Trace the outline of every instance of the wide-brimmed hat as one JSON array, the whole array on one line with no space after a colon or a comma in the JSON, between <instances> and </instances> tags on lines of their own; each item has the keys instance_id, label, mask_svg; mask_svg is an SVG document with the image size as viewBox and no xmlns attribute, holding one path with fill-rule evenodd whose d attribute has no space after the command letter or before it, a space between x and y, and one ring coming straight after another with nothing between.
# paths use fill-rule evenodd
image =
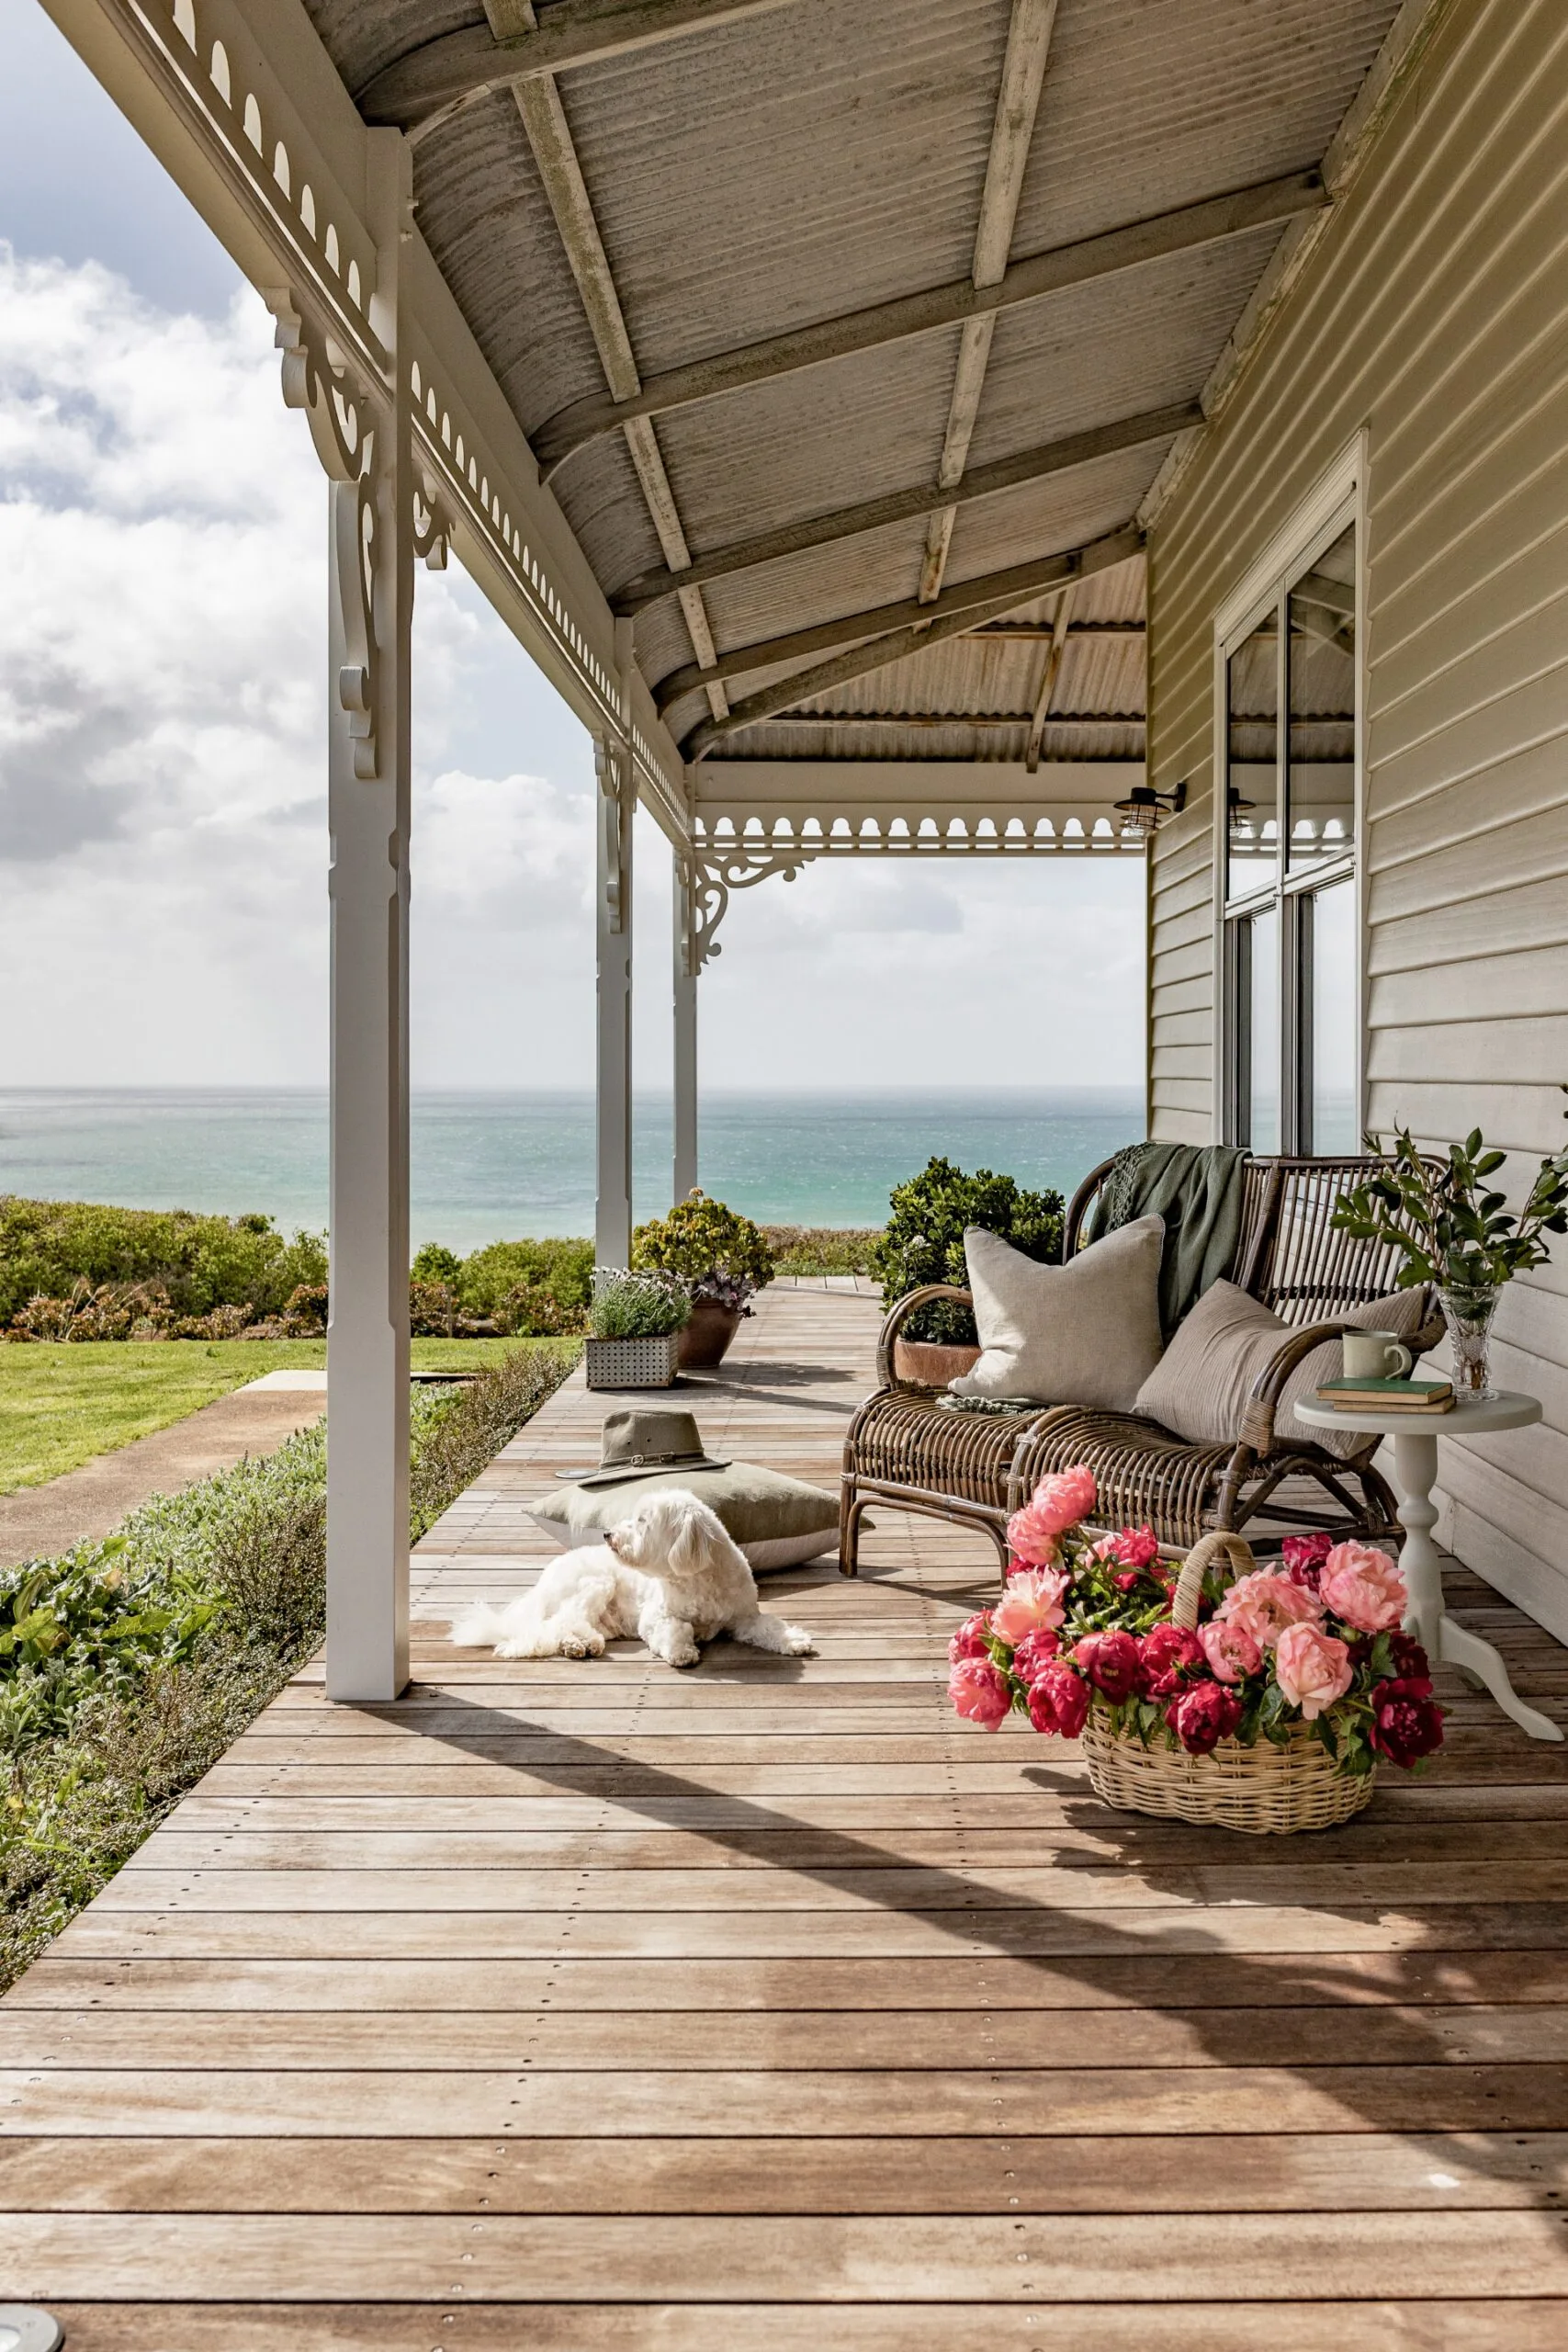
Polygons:
<instances>
[{"instance_id":1,"label":"wide-brimmed hat","mask_svg":"<svg viewBox=\"0 0 1568 2352\"><path fill-rule=\"evenodd\" d=\"M687 1411L650 1408L624 1408L607 1415L603 1426L601 1461L593 1469L558 1470L556 1475L564 1481L585 1487L595 1487L681 1470L725 1469L729 1464L706 1456L694 1415Z\"/></svg>"}]
</instances>

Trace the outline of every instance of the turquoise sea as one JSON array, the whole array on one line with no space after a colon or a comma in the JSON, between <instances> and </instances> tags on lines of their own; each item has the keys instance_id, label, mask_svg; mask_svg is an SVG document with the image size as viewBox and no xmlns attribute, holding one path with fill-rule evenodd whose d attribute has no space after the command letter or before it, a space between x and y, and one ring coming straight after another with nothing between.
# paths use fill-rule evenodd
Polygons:
<instances>
[{"instance_id":1,"label":"turquoise sea","mask_svg":"<svg viewBox=\"0 0 1568 2352\"><path fill-rule=\"evenodd\" d=\"M882 1223L890 1188L940 1153L970 1171L981 1166L1067 1193L1093 1164L1144 1132L1142 1094L1137 1089L711 1093L701 1103L700 1159L703 1189L763 1222L840 1226ZM327 1208L327 1102L322 1090L141 1091L0 1089L0 1193L236 1214L265 1209L284 1227L325 1226ZM430 1092L414 1096L412 1117L412 1241L437 1240L464 1252L496 1238L592 1233L593 1212L593 1099L589 1092ZM661 1213L670 1201L671 1112L665 1096L636 1102L634 1161L637 1216Z\"/></svg>"}]
</instances>

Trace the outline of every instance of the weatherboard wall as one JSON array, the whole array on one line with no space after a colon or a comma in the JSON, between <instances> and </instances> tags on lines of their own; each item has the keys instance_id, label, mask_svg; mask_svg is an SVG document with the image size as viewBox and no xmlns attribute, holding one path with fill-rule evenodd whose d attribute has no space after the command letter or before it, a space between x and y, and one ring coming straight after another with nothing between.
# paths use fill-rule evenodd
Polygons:
<instances>
[{"instance_id":1,"label":"weatherboard wall","mask_svg":"<svg viewBox=\"0 0 1568 2352\"><path fill-rule=\"evenodd\" d=\"M1568 1012L1568 14L1558 0L1463 0L1445 7L1351 188L1256 344L1204 444L1156 516L1150 553L1150 763L1160 788L1189 779L1188 811L1156 836L1150 868L1150 1131L1163 1138L1210 1141L1215 1123L1214 638L1219 608L1357 435L1365 434L1364 816L1367 1120L1381 1131L1402 1120L1433 1141L1481 1126L1510 1153L1509 1191L1521 1193L1540 1155L1563 1148ZM1568 1245L1553 1263L1509 1286L1498 1316L1497 1374L1543 1399L1543 1425L1444 1453L1445 1532L1459 1554L1559 1634L1568 1638Z\"/></svg>"}]
</instances>

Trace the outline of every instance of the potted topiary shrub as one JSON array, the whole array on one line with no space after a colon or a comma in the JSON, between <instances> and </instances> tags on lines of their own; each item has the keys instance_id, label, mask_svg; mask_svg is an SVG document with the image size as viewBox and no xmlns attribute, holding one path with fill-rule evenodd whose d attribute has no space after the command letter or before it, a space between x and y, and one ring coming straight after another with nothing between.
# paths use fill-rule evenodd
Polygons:
<instances>
[{"instance_id":1,"label":"potted topiary shrub","mask_svg":"<svg viewBox=\"0 0 1568 2352\"><path fill-rule=\"evenodd\" d=\"M631 1241L633 1268L661 1271L677 1277L685 1284L693 1312L681 1335L679 1359L682 1368L712 1368L721 1362L750 1307L750 1296L774 1278L775 1264L769 1242L755 1223L694 1190L663 1218L637 1227Z\"/></svg>"},{"instance_id":2,"label":"potted topiary shrub","mask_svg":"<svg viewBox=\"0 0 1568 2352\"><path fill-rule=\"evenodd\" d=\"M970 1176L942 1158L933 1158L921 1173L892 1190L888 1223L872 1250L871 1272L882 1284L884 1306L888 1310L911 1291L935 1282L968 1287L963 1234L969 1226L982 1227L1040 1263L1060 1261L1064 1201L1054 1189L1031 1193L1010 1177L982 1170ZM973 1368L980 1351L972 1312L956 1301L935 1300L914 1311L895 1344L895 1374L900 1381L938 1389Z\"/></svg>"},{"instance_id":3,"label":"potted topiary shrub","mask_svg":"<svg viewBox=\"0 0 1568 2352\"><path fill-rule=\"evenodd\" d=\"M590 1390L671 1386L676 1378L679 1335L691 1313L685 1287L676 1277L653 1270L637 1271L600 1268L594 1270L589 1335L585 1342L585 1380Z\"/></svg>"}]
</instances>

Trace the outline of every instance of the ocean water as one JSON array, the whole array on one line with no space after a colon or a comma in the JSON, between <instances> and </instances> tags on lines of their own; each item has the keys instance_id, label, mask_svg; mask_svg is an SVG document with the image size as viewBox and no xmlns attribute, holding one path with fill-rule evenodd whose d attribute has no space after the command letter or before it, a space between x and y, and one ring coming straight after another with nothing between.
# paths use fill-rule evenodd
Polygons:
<instances>
[{"instance_id":1,"label":"ocean water","mask_svg":"<svg viewBox=\"0 0 1568 2352\"><path fill-rule=\"evenodd\" d=\"M763 1222L831 1226L876 1225L886 1218L889 1188L942 1154L967 1170L984 1167L1067 1193L1092 1165L1144 1132L1139 1090L966 1090L840 1093L709 1093L701 1104L700 1171L704 1190ZM0 1193L236 1214L263 1209L285 1229L327 1223L327 1104L323 1090L0 1090ZM593 1217L593 1103L591 1092L451 1092L416 1093L412 1109L412 1237L467 1251L497 1238L592 1233ZM668 1097L638 1098L634 1110L634 1186L638 1217L669 1206L671 1122Z\"/></svg>"}]
</instances>

